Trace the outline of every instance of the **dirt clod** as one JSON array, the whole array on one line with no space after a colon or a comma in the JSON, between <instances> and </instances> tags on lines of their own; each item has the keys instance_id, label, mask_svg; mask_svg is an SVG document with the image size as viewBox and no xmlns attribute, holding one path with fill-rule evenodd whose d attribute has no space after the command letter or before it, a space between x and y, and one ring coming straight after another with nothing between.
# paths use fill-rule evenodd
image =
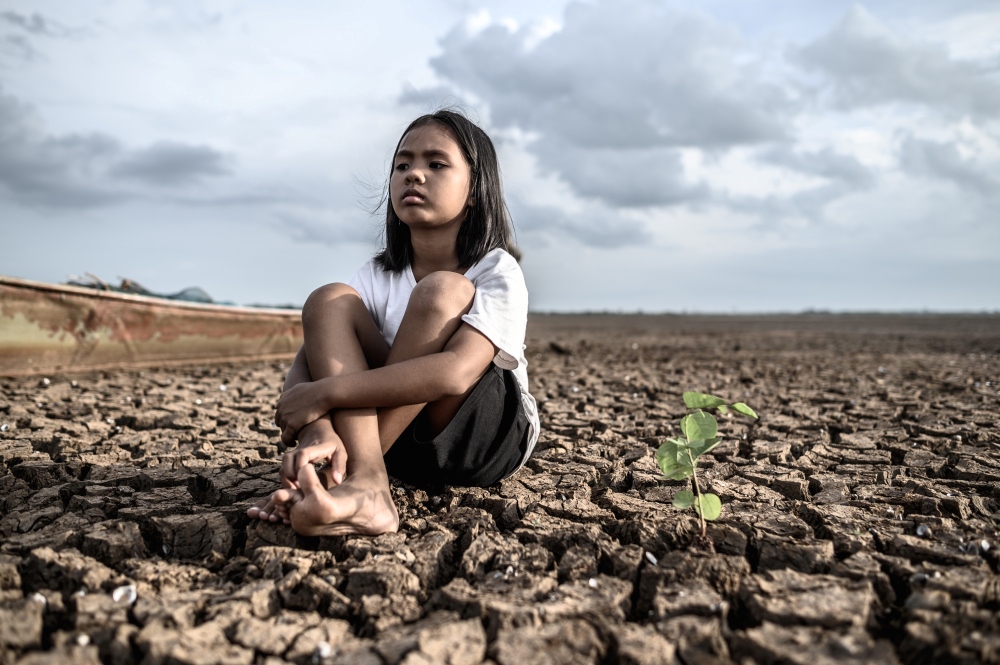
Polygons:
<instances>
[{"instance_id":1,"label":"dirt clod","mask_svg":"<svg viewBox=\"0 0 1000 665\"><path fill-rule=\"evenodd\" d=\"M517 473L491 488L441 488L431 494L393 482L401 530L379 537L302 538L285 525L248 520L245 507L278 487L279 442L272 407L286 368L259 362L59 376L4 379L0 392L0 663L306 664L445 665L556 663L853 663L1000 662L1000 319L995 316L808 315L781 317L577 316L540 315L530 318L527 355L543 428L533 458ZM690 483L663 481L653 455L663 438L676 435L684 390L709 392L751 404L762 417L756 424L720 417L721 444L700 461L699 482L722 498L722 515L702 536L696 515L672 508L673 494Z\"/></svg>"}]
</instances>

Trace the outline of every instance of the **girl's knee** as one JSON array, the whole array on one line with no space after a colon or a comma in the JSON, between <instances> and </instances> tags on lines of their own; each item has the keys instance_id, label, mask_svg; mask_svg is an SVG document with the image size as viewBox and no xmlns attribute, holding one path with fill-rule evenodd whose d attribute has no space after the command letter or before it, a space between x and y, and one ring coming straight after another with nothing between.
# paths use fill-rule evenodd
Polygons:
<instances>
[{"instance_id":1,"label":"girl's knee","mask_svg":"<svg viewBox=\"0 0 1000 665\"><path fill-rule=\"evenodd\" d=\"M309 296L303 306L302 311L303 320L309 319L326 312L332 307L345 306L351 306L356 302L361 303L361 297L354 288L346 284L340 283L331 283L315 289Z\"/></svg>"},{"instance_id":2,"label":"girl's knee","mask_svg":"<svg viewBox=\"0 0 1000 665\"><path fill-rule=\"evenodd\" d=\"M475 287L471 281L463 275L446 271L440 271L429 274L416 285L411 294L408 307L418 307L422 309L451 313L462 311L470 308L475 295Z\"/></svg>"}]
</instances>

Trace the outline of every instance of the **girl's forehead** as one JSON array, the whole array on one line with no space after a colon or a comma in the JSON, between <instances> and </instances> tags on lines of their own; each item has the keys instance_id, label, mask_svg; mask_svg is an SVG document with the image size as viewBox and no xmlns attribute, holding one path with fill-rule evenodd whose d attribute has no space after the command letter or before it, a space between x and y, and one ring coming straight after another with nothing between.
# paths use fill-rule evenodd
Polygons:
<instances>
[{"instance_id":1,"label":"girl's forehead","mask_svg":"<svg viewBox=\"0 0 1000 665\"><path fill-rule=\"evenodd\" d=\"M436 122L432 122L413 129L406 133L401 140L397 152L407 151L413 153L419 153L434 150L442 151L461 155L462 151L451 129L446 126Z\"/></svg>"}]
</instances>

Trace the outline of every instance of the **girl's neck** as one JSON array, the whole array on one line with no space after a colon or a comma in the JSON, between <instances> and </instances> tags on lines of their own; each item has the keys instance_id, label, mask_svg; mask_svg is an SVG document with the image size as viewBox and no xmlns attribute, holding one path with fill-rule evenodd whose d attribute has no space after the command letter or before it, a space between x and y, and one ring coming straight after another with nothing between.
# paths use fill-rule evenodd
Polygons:
<instances>
[{"instance_id":1,"label":"girl's neck","mask_svg":"<svg viewBox=\"0 0 1000 665\"><path fill-rule=\"evenodd\" d=\"M413 262L411 267L415 280L419 282L424 277L431 273L440 271L461 272L456 249L457 236L460 225L456 225L452 228L443 228L415 230L411 228L411 246L413 250Z\"/></svg>"}]
</instances>

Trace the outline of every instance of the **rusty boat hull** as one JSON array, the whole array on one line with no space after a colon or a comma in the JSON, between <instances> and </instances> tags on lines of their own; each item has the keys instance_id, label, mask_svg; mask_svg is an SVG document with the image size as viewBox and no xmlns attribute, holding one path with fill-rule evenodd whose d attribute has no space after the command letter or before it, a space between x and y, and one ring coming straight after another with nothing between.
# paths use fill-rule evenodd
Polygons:
<instances>
[{"instance_id":1,"label":"rusty boat hull","mask_svg":"<svg viewBox=\"0 0 1000 665\"><path fill-rule=\"evenodd\" d=\"M0 375L10 376L164 364L292 357L302 343L301 311L192 303L0 276Z\"/></svg>"}]
</instances>

